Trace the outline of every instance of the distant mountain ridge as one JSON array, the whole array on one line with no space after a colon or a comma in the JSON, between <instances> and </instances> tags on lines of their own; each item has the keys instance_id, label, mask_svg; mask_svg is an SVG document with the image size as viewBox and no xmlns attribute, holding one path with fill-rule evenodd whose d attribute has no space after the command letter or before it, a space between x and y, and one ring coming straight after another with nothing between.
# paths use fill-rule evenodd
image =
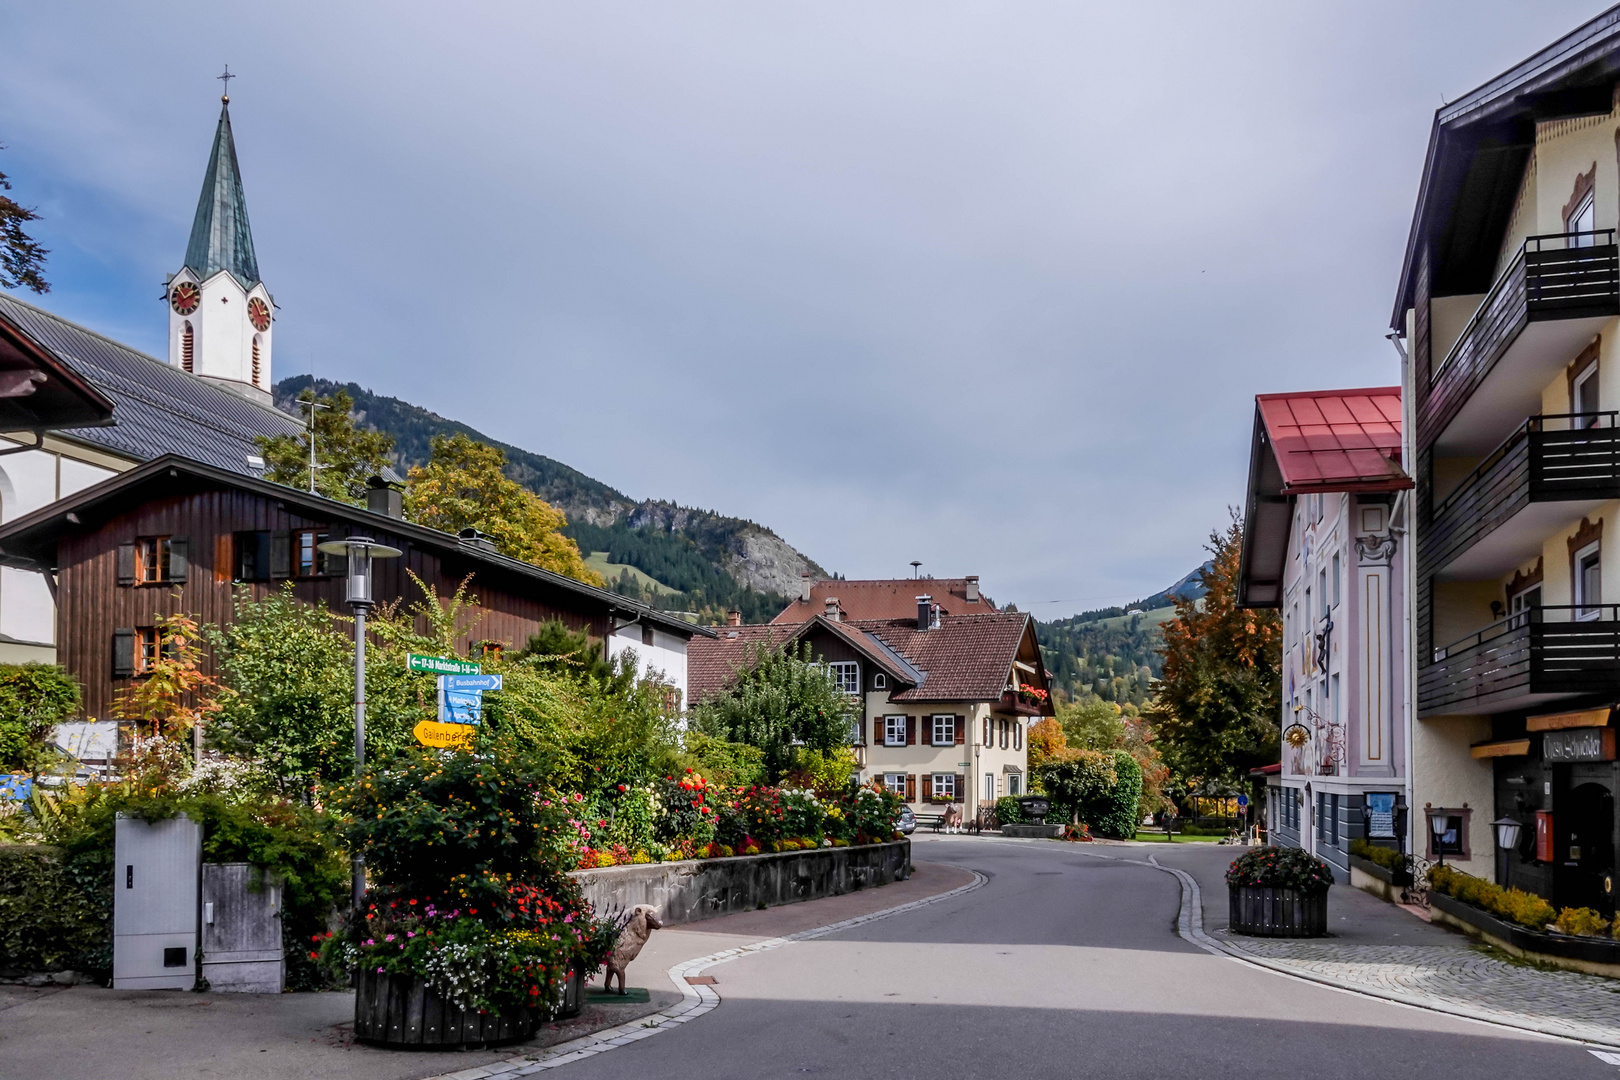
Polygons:
<instances>
[{"instance_id":1,"label":"distant mountain ridge","mask_svg":"<svg viewBox=\"0 0 1620 1080\"><path fill-rule=\"evenodd\" d=\"M1163 659L1158 650L1163 646L1162 622L1173 615L1172 606L1177 598L1197 599L1205 592L1199 576L1213 564L1206 562L1169 587L1133 604L1087 611L1067 618L1035 623L1046 666L1053 673L1053 682L1072 698L1084 701L1094 697L1120 704L1143 705L1152 697L1152 682L1163 674Z\"/></svg>"},{"instance_id":2,"label":"distant mountain ridge","mask_svg":"<svg viewBox=\"0 0 1620 1080\"><path fill-rule=\"evenodd\" d=\"M740 607L746 619L766 621L777 613L798 590L801 573L830 577L821 566L792 547L769 529L752 521L679 505L666 500L636 500L560 461L492 438L467 425L398 398L374 393L356 384L313 379L317 393L325 396L341 388L354 399L359 424L391 435L395 442L394 459L401 471L427 461L434 435L461 433L506 452L509 476L567 514L567 531L586 553L606 551L610 563L630 565L673 591L674 595L645 589L628 573L608 583L611 588L664 609L696 610L718 621L728 607ZM296 396L313 383L309 374L283 378L273 389L278 409L297 415Z\"/></svg>"}]
</instances>

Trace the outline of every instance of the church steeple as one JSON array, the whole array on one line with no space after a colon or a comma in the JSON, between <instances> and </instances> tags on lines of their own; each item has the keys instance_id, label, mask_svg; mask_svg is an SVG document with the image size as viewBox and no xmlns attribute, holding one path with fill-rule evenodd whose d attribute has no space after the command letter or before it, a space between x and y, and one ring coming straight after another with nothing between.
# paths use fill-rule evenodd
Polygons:
<instances>
[{"instance_id":1,"label":"church steeple","mask_svg":"<svg viewBox=\"0 0 1620 1080\"><path fill-rule=\"evenodd\" d=\"M229 270L246 290L260 281L229 116L228 97L222 100L222 108L208 165L198 202L187 248L185 265L202 281L221 270Z\"/></svg>"},{"instance_id":2,"label":"church steeple","mask_svg":"<svg viewBox=\"0 0 1620 1080\"><path fill-rule=\"evenodd\" d=\"M167 298L170 311L170 363L216 385L268 406L271 402L274 302L259 274L247 213L228 109L229 97L225 96L182 268L168 281Z\"/></svg>"}]
</instances>

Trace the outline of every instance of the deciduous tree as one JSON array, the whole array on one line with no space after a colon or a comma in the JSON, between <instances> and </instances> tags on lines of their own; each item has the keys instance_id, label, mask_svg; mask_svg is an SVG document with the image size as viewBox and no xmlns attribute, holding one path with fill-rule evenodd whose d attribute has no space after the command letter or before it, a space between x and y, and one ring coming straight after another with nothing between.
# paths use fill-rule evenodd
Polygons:
<instances>
[{"instance_id":1,"label":"deciduous tree","mask_svg":"<svg viewBox=\"0 0 1620 1080\"><path fill-rule=\"evenodd\" d=\"M857 701L842 692L825 667L813 661L808 643L786 648L773 648L762 643L753 647L733 681L714 697L696 706L692 711L696 727L705 734L758 747L763 753L768 782L775 783L796 766L800 749L827 752L849 745L853 723L859 716Z\"/></svg>"},{"instance_id":2,"label":"deciduous tree","mask_svg":"<svg viewBox=\"0 0 1620 1080\"><path fill-rule=\"evenodd\" d=\"M1237 589L1243 528L1235 509L1226 530L1211 532L1208 548L1214 560L1200 575L1206 593L1199 599L1177 599L1177 617L1164 623L1164 670L1154 712L1167 763L1191 786L1210 783L1236 784L1245 780L1249 769L1277 761L1279 746L1281 623L1276 611L1237 607Z\"/></svg>"},{"instance_id":3,"label":"deciduous tree","mask_svg":"<svg viewBox=\"0 0 1620 1080\"><path fill-rule=\"evenodd\" d=\"M566 524L565 515L505 475L505 453L460 434L433 436L430 463L410 469L405 496L405 515L417 523L454 533L471 527L489 536L503 554L594 585L603 585L602 577L587 566L576 543L561 531Z\"/></svg>"}]
</instances>

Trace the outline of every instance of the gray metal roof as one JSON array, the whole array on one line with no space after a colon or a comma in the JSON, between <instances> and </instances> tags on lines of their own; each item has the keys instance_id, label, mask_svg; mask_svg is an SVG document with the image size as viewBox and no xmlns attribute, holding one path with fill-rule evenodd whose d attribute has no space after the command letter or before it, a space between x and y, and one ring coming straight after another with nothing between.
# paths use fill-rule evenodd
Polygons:
<instances>
[{"instance_id":1,"label":"gray metal roof","mask_svg":"<svg viewBox=\"0 0 1620 1080\"><path fill-rule=\"evenodd\" d=\"M249 473L246 457L258 454L255 437L300 433L303 424L296 418L218 388L181 369L112 340L5 293L0 293L0 311L114 402L114 426L67 431L61 435L142 462L171 452L238 473Z\"/></svg>"},{"instance_id":2,"label":"gray metal roof","mask_svg":"<svg viewBox=\"0 0 1620 1080\"><path fill-rule=\"evenodd\" d=\"M185 265L202 281L226 269L248 290L260 281L228 112L228 98L222 109L188 244Z\"/></svg>"}]
</instances>

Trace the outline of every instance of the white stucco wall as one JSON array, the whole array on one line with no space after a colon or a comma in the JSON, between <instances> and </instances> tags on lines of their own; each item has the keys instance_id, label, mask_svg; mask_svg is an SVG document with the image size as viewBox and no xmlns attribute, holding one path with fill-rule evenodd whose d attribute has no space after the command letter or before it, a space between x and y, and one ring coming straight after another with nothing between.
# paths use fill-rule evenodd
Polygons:
<instances>
[{"instance_id":1,"label":"white stucco wall","mask_svg":"<svg viewBox=\"0 0 1620 1080\"><path fill-rule=\"evenodd\" d=\"M679 690L683 709L687 700L687 639L659 628L652 628L652 644L645 644L642 624L636 623L621 628L608 639L608 656L613 659L627 651L634 651L639 676L643 678L655 677L671 684Z\"/></svg>"}]
</instances>

